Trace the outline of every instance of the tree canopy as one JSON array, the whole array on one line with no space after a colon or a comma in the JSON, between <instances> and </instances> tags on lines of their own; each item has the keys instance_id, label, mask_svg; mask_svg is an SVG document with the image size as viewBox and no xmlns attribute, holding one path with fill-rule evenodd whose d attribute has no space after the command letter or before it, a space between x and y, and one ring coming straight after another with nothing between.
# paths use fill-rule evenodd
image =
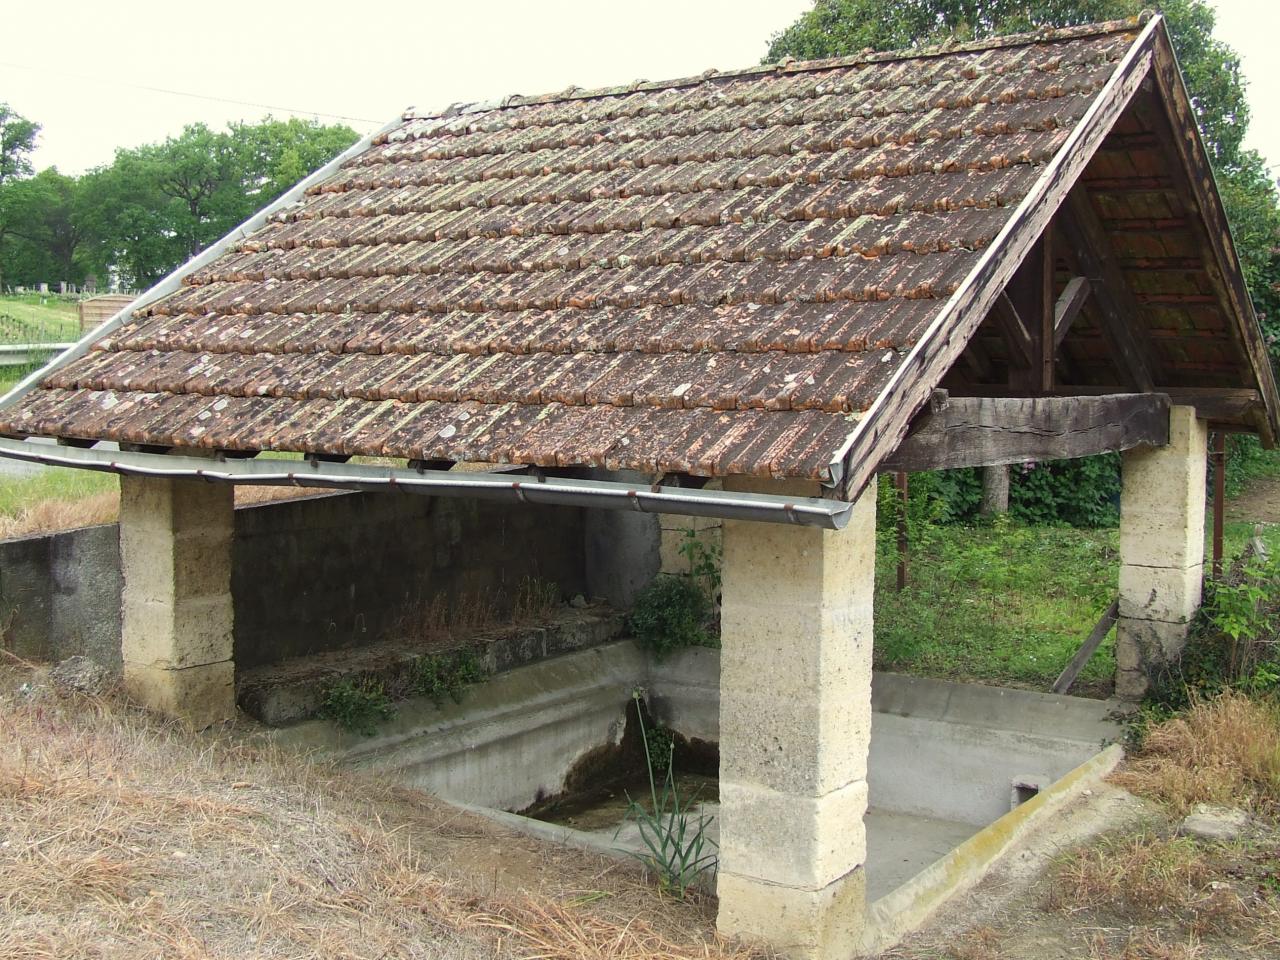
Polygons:
<instances>
[{"instance_id":1,"label":"tree canopy","mask_svg":"<svg viewBox=\"0 0 1280 960\"><path fill-rule=\"evenodd\" d=\"M14 142L13 160L0 156L0 169L13 171L0 181L0 280L9 285L64 280L81 283L86 275L117 278L127 286L146 287L240 223L351 144L358 136L351 128L292 119L233 124L221 131L196 123L162 142L118 150L112 162L73 179L51 168L33 175L29 157L38 126L15 116L0 103L0 143Z\"/></svg>"},{"instance_id":2,"label":"tree canopy","mask_svg":"<svg viewBox=\"0 0 1280 960\"><path fill-rule=\"evenodd\" d=\"M1280 200L1263 158L1242 146L1250 116L1239 57L1231 47L1213 36L1215 13L1203 0L1167 0L1161 6L1215 171L1247 280L1274 357L1280 357L1280 297L1275 286L1280 278ZM1067 26L1132 16L1151 6L1150 0L816 0L813 8L772 38L766 60L807 59L852 55L867 50L892 50L1027 31L1046 26Z\"/></svg>"}]
</instances>

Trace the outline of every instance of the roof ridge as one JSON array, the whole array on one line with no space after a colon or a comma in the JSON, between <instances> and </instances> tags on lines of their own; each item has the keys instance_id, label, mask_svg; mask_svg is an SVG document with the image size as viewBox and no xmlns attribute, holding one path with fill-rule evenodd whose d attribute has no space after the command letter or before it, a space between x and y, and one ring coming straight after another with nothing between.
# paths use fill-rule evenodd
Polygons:
<instances>
[{"instance_id":1,"label":"roof ridge","mask_svg":"<svg viewBox=\"0 0 1280 960\"><path fill-rule=\"evenodd\" d=\"M1057 28L1042 28L1035 31L989 37L981 40L942 44L892 51L867 51L843 57L808 60L785 58L781 61L721 72L713 68L696 75L657 81L638 80L627 84L584 89L571 86L559 92L527 96L516 94L486 101L453 103L441 111L422 111L409 106L402 114L402 120L450 119L457 116L502 109L599 98L693 86L712 80L729 80L753 76L786 75L842 68L867 63L880 63L924 59L961 53L1004 48L1134 31L1143 26L1156 14L1146 9L1135 17Z\"/></svg>"}]
</instances>

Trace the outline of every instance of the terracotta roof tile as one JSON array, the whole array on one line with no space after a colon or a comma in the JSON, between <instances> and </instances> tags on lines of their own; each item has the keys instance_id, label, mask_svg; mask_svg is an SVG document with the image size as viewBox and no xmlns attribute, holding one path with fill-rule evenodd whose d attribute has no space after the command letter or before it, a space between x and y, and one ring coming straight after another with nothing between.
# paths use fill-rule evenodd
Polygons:
<instances>
[{"instance_id":1,"label":"terracotta roof tile","mask_svg":"<svg viewBox=\"0 0 1280 960\"><path fill-rule=\"evenodd\" d=\"M1130 31L1076 31L924 57L878 57L546 98L514 98L509 104L439 117L410 117L231 250L185 278L184 288L147 308L0 416L0 431L242 450L280 450L722 474L824 477L836 449L1025 195L1089 106L1132 41Z\"/></svg>"}]
</instances>

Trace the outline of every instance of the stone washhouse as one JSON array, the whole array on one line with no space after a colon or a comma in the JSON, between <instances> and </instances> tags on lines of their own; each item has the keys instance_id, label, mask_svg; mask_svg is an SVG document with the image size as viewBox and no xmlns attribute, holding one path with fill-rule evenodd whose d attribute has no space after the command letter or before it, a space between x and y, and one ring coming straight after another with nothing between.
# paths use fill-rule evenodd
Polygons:
<instances>
[{"instance_id":1,"label":"stone washhouse","mask_svg":"<svg viewBox=\"0 0 1280 960\"><path fill-rule=\"evenodd\" d=\"M140 702L203 727L234 714L231 576L233 483L269 483L592 507L723 519L719 926L725 934L766 941L792 957L849 957L865 919L865 849L877 474L1123 452L1118 694L1139 698L1153 669L1178 653L1201 595L1207 431L1250 432L1273 444L1279 408L1272 371L1164 22L1152 16L927 50L758 67L662 82L409 112L359 143L154 288L0 401L0 455L120 474L124 684ZM256 458L261 451L304 452L303 460Z\"/></svg>"}]
</instances>

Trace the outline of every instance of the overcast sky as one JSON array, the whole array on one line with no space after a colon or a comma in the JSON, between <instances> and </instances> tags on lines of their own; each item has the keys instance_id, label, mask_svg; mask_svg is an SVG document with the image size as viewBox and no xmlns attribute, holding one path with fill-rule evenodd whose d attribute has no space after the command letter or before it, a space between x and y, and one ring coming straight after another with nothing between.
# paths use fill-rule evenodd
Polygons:
<instances>
[{"instance_id":1,"label":"overcast sky","mask_svg":"<svg viewBox=\"0 0 1280 960\"><path fill-rule=\"evenodd\" d=\"M764 55L769 38L810 7L810 0L481 0L378 0L353 4L220 0L204 4L143 0L77 3L66 0L5 0L0 27L7 40L0 54L0 99L43 126L34 162L73 174L110 160L116 148L157 141L198 120L217 127L235 119L257 120L265 113L341 119L362 133L378 127L410 105L435 109L453 102L624 83L637 79L658 80L754 64ZM1248 80L1253 119L1248 142L1280 166L1280 58L1276 51L1280 4L1274 0L1216 0L1219 36L1240 51Z\"/></svg>"}]
</instances>

